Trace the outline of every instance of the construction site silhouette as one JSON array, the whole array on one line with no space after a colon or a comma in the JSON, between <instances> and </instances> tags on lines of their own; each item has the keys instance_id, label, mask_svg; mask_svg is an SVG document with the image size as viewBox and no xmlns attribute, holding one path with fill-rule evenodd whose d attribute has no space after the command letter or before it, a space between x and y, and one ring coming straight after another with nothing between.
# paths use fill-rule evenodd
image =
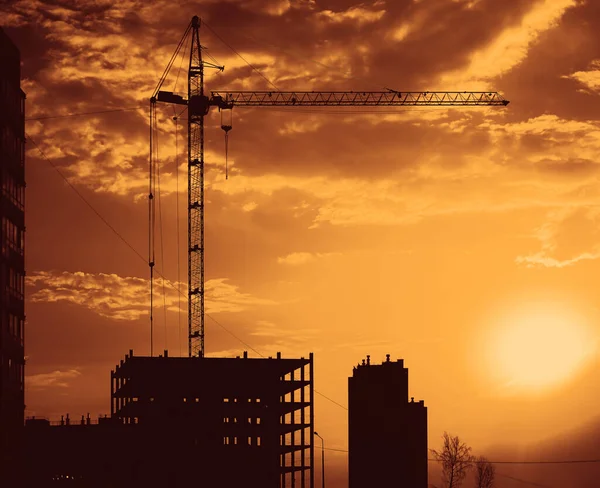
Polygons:
<instances>
[{"instance_id":1,"label":"construction site silhouette","mask_svg":"<svg viewBox=\"0 0 600 488\"><path fill-rule=\"evenodd\" d=\"M41 488L66 484L76 487L114 487L185 486L285 488L315 488L315 421L314 356L284 359L280 353L268 358L250 358L246 352L236 358L206 357L204 338L205 299L204 250L204 118L212 108L229 112L235 107L293 107L506 106L509 102L495 92L404 92L388 89L384 91L279 91L241 91L217 91L205 94L204 68L225 69L203 60L199 36L200 25L211 28L194 15L150 101L149 242L150 310L154 301L156 199L160 194L157 149L158 119L155 106L158 102L184 106L187 111L188 145L188 357L171 357L167 350L157 357L154 353L154 321L150 312L150 356L139 356L130 350L110 374L110 414L93 419L89 414L73 420L67 413L58 420L36 417L24 418L25 349L24 342L25 97L20 87L20 55L18 49L0 28L0 143L2 194L1 260L0 397L0 487ZM370 356L355 368L348 380L349 488L376 486L427 487L427 409L422 401L408 401L408 372L402 360L391 362L389 354L383 364L371 365ZM187 42L189 46L188 97L161 89L176 56ZM221 126L227 137L233 123L221 118ZM323 453L321 481L325 485L325 458Z\"/></svg>"},{"instance_id":2,"label":"construction site silhouette","mask_svg":"<svg viewBox=\"0 0 600 488\"><path fill-rule=\"evenodd\" d=\"M285 359L279 354L274 358L248 358L247 354L237 358L201 358L169 357L167 352L157 357L139 357L130 352L111 374L111 416L92 421L89 417L73 422L68 416L55 424L45 419L28 419L26 423L26 456L31 486L42 487L57 481L79 481L82 486L183 486L196 483L203 485L230 488L245 486L277 487L282 486L313 487L314 450L312 441L314 420L313 396L313 358Z\"/></svg>"}]
</instances>

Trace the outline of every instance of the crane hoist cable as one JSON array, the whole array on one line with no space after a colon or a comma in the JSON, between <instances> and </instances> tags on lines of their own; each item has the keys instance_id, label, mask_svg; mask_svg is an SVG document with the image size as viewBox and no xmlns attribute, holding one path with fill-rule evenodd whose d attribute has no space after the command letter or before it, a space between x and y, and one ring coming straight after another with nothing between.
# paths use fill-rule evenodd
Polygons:
<instances>
[{"instance_id":1,"label":"crane hoist cable","mask_svg":"<svg viewBox=\"0 0 600 488\"><path fill-rule=\"evenodd\" d=\"M178 140L179 136L178 121L178 117L177 115L173 117L175 124L175 159L176 193L176 237L177 259L177 287L179 288L181 282L180 273L180 233L179 210L179 163ZM181 316L181 293L178 293L178 334L179 356L181 356L182 352L181 348L182 346L181 341L182 337Z\"/></svg>"},{"instance_id":2,"label":"crane hoist cable","mask_svg":"<svg viewBox=\"0 0 600 488\"><path fill-rule=\"evenodd\" d=\"M153 357L154 345L154 268L156 263L155 254L155 239L156 217L155 195L157 192L157 180L159 180L158 163L158 140L156 106L156 98L159 91L165 82L173 64L192 31L192 22L190 22L187 27L157 85L150 100L150 127L149 162L149 191L148 195L149 203L149 211L148 224L149 240L148 261L150 272L150 356ZM164 269L163 270L163 300L165 311L165 342L166 340L166 305ZM163 242L162 233L162 219L159 215L161 227L161 251ZM161 257L163 269L165 260ZM161 213L160 201L159 203L159 213Z\"/></svg>"},{"instance_id":3,"label":"crane hoist cable","mask_svg":"<svg viewBox=\"0 0 600 488\"><path fill-rule=\"evenodd\" d=\"M179 154L178 147L179 131L178 120L185 109L178 114L175 105L172 105L174 115L173 120L175 123L175 178L176 182L175 203L176 227L176 248L177 270L177 283L178 291L181 283L180 248L180 233L179 210ZM178 316L177 320L178 330L178 343L179 355L181 358L182 352L182 336L181 313L181 293L178 293ZM181 59L174 84L173 92L177 92L177 86L184 60L186 59L187 46L184 42L184 49L181 55Z\"/></svg>"},{"instance_id":4,"label":"crane hoist cable","mask_svg":"<svg viewBox=\"0 0 600 488\"><path fill-rule=\"evenodd\" d=\"M156 113L156 105L152 104L151 131L152 144L151 155L150 182L150 213L149 220L150 246L149 255L150 273L151 275L150 280L151 310L150 314L151 328L151 357L153 353L154 340L153 336L154 328L154 315L153 311L154 303L154 269L157 263L155 255L156 239L156 222L158 217L160 255L162 282L161 286L162 290L164 337L164 350L168 349L168 325L166 291L166 265L164 249L164 230L162 208L162 193L159 149L159 134L158 121ZM158 216L156 210L156 203L158 203Z\"/></svg>"},{"instance_id":5,"label":"crane hoist cable","mask_svg":"<svg viewBox=\"0 0 600 488\"><path fill-rule=\"evenodd\" d=\"M154 138L155 144L155 157L156 179L156 185L157 189L156 193L158 201L158 220L160 239L160 250L161 268L164 276L166 274L164 254L164 238L163 225L162 208L160 168L158 128L159 127L155 126L155 134ZM163 308L164 322L164 350L168 350L167 319L166 290L165 284L165 280L163 277L162 282Z\"/></svg>"},{"instance_id":6,"label":"crane hoist cable","mask_svg":"<svg viewBox=\"0 0 600 488\"><path fill-rule=\"evenodd\" d=\"M151 101L149 114L150 120L150 146L149 169L148 215L148 262L150 273L150 309L149 313L150 323L150 356L153 357L153 327L154 323L153 308L154 264L154 160L153 156L154 140L154 132L156 105L155 102Z\"/></svg>"}]
</instances>

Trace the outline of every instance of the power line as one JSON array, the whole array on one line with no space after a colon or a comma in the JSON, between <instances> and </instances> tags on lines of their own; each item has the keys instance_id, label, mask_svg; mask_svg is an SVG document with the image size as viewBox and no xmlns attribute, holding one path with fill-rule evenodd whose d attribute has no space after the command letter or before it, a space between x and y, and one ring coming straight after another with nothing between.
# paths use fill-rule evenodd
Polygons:
<instances>
[{"instance_id":1,"label":"power line","mask_svg":"<svg viewBox=\"0 0 600 488\"><path fill-rule=\"evenodd\" d=\"M53 162L48 158L32 137L26 133L27 140L31 141L38 150L44 160L48 162L66 182L69 186L79 197L109 229L139 257L142 261L146 262L146 258L141 255L93 206L75 187ZM589 459L587 460L563 460L541 461L487 461L491 464L530 465L554 465L577 464L596 464L600 463L600 459ZM241 343L263 358L266 357L257 350L237 336L209 314L204 314L210 318L218 325ZM324 398L348 411L348 408L316 390L315 392ZM171 287L181 294L182 293L171 281L166 279L164 275L157 270L157 274L167 281ZM324 448L327 450L346 453L349 451L344 449ZM438 462L440 460L429 458L428 462Z\"/></svg>"},{"instance_id":2,"label":"power line","mask_svg":"<svg viewBox=\"0 0 600 488\"><path fill-rule=\"evenodd\" d=\"M220 327L246 347L250 350L254 352L261 357L264 358L265 356L257 350L243 340L223 325L208 313L205 312L205 316L209 317L214 323Z\"/></svg>"},{"instance_id":3,"label":"power line","mask_svg":"<svg viewBox=\"0 0 600 488\"><path fill-rule=\"evenodd\" d=\"M26 134L27 139L31 140L42 156L57 172L96 215L101 219L103 223L139 257L146 263L146 259L102 216L93 206L74 186L58 168L43 152L31 137ZM211 319L220 327L246 347L260 356L264 358L265 356L231 331L209 314L204 314ZM181 290L165 277L159 270L154 271L163 279L163 287L165 280L176 291L181 295ZM315 388L314 392L338 406L348 411L347 407L319 392Z\"/></svg>"},{"instance_id":4,"label":"power line","mask_svg":"<svg viewBox=\"0 0 600 488\"><path fill-rule=\"evenodd\" d=\"M348 409L348 407L347 407L342 404L341 404L327 396L321 393L316 390L314 390L316 394L317 394L322 397L334 404L338 406L347 411Z\"/></svg>"},{"instance_id":5,"label":"power line","mask_svg":"<svg viewBox=\"0 0 600 488\"><path fill-rule=\"evenodd\" d=\"M548 485L534 482L520 478L503 474L496 472L495 474L498 476L510 479L526 484L533 486L537 486L543 488L552 488ZM334 452L343 453L348 453L348 449L330 448L324 448L318 445L313 446L317 449ZM428 461L432 462L437 460L428 459Z\"/></svg>"},{"instance_id":6,"label":"power line","mask_svg":"<svg viewBox=\"0 0 600 488\"><path fill-rule=\"evenodd\" d=\"M572 464L593 464L600 463L600 459L590 459L588 460L563 460L541 461L486 461L492 464L522 465L549 465ZM428 459L428 461L438 461L435 459Z\"/></svg>"},{"instance_id":7,"label":"power line","mask_svg":"<svg viewBox=\"0 0 600 488\"><path fill-rule=\"evenodd\" d=\"M25 121L35 121L52 119L73 117L80 116L101 114L121 112L142 109L145 107L137 106L139 107L133 107L117 109L106 110L85 112L65 114L59 115L47 116L43 116L27 118L26 117Z\"/></svg>"},{"instance_id":8,"label":"power line","mask_svg":"<svg viewBox=\"0 0 600 488\"><path fill-rule=\"evenodd\" d=\"M237 336L232 332L220 323L213 317L210 314L206 313L204 314L211 319L219 326L233 337L236 339L250 350L254 352L261 357L264 358L265 356L257 350ZM320 392L315 389L314 392L318 395L324 398L334 404L344 409L344 410L348 410L348 408L342 404L332 399L324 394Z\"/></svg>"},{"instance_id":9,"label":"power line","mask_svg":"<svg viewBox=\"0 0 600 488\"><path fill-rule=\"evenodd\" d=\"M26 139L31 141L45 160L51 165L70 187L81 199L111 231L112 231L141 259L145 262L146 261L144 257L105 219L94 207L75 187L53 162L48 158L34 140L26 132Z\"/></svg>"},{"instance_id":10,"label":"power line","mask_svg":"<svg viewBox=\"0 0 600 488\"><path fill-rule=\"evenodd\" d=\"M522 483L540 487L545 488L552 488L548 485L534 482L520 478L499 473L494 473L498 476L514 480Z\"/></svg>"},{"instance_id":11,"label":"power line","mask_svg":"<svg viewBox=\"0 0 600 488\"><path fill-rule=\"evenodd\" d=\"M439 113L439 109L435 109L428 107L409 107L399 110L380 110L376 111L365 109L366 110L347 109L349 110L341 109L333 110L329 108L319 109L320 108L308 109L294 109L294 113L318 114L327 115L347 115L386 114L400 114L404 112L416 110L421 111L431 111L435 110ZM83 112L57 115L25 118L26 121L37 121L81 116L102 114L115 113L144 109L146 107L131 107L127 108L96 111ZM292 111L292 109L264 107L263 110L275 112L288 113Z\"/></svg>"},{"instance_id":12,"label":"power line","mask_svg":"<svg viewBox=\"0 0 600 488\"><path fill-rule=\"evenodd\" d=\"M326 448L328 447L323 448L322 446L315 445L314 447L317 449L319 449L327 451L339 452L344 453L348 453L349 451L345 449L331 448Z\"/></svg>"},{"instance_id":13,"label":"power line","mask_svg":"<svg viewBox=\"0 0 600 488\"><path fill-rule=\"evenodd\" d=\"M600 459L591 459L589 460L564 460L542 461L493 461L487 460L490 464L515 465L543 465L550 464L554 465L565 464L580 464L585 463L589 464L596 463L600 463ZM337 452L348 453L348 449L330 448L326 448L324 449ZM433 458L428 458L428 462L441 462L440 460Z\"/></svg>"},{"instance_id":14,"label":"power line","mask_svg":"<svg viewBox=\"0 0 600 488\"><path fill-rule=\"evenodd\" d=\"M552 488L548 485L542 484L516 477L496 472L495 474L498 476L510 479L526 484L533 486L537 486L543 488ZM324 448L318 445L313 446L317 449L334 452L343 453L348 453L348 449L330 448ZM435 462L435 459L428 459L429 462ZM491 464L496 464L498 463L491 462Z\"/></svg>"},{"instance_id":15,"label":"power line","mask_svg":"<svg viewBox=\"0 0 600 488\"><path fill-rule=\"evenodd\" d=\"M587 460L562 460L540 461L491 461L485 460L491 464L514 465L548 465L581 464L593 464L600 463L600 459L591 459ZM428 461L437 461L439 460L433 459L428 459Z\"/></svg>"}]
</instances>

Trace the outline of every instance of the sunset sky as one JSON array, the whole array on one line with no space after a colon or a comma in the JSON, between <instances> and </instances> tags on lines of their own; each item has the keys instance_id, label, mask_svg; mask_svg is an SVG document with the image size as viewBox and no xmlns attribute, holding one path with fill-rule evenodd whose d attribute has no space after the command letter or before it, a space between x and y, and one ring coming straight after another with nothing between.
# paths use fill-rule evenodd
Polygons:
<instances>
[{"instance_id":1,"label":"sunset sky","mask_svg":"<svg viewBox=\"0 0 600 488\"><path fill-rule=\"evenodd\" d=\"M27 120L26 308L27 414L55 418L109 412L110 371L128 351L149 355L148 230L148 100L192 16L199 15L239 56L208 29L201 28L201 42L226 71L207 70L206 89L257 90L282 90L496 90L511 101L507 108L398 108L334 110L235 108L229 140L229 179L225 180L225 145L218 112L207 118L206 266L207 310L206 329L206 351L208 356L236 356L247 348L227 330L264 355L305 356L314 351L317 391L346 406L348 375L367 353L378 364L387 354L404 359L410 373L410 394L428 405L430 447L437 448L444 430L461 436L478 454L515 459L522 454L539 459L542 451L527 450L598 429L600 402L599 354L600 202L600 2L589 0L385 0L207 0L192 1L18 0L0 6L0 22L22 52L22 85L29 119L114 109L133 109L115 113ZM172 106L159 105L163 263L157 226L157 269L175 284L178 280L176 197L179 188L179 281L186 283L186 212L185 113L179 123L178 149ZM156 293L155 350L187 355L187 305L168 284L165 297ZM347 449L347 411L317 395L316 428L331 448ZM550 483L557 476L551 467L532 473L516 466L511 475ZM164 89L185 92L186 59L177 81L178 59ZM600 444L586 450L560 452L556 459L600 458ZM143 258L124 243L79 197L52 165ZM331 451L329 469L343 471L347 455Z\"/></svg>"}]
</instances>

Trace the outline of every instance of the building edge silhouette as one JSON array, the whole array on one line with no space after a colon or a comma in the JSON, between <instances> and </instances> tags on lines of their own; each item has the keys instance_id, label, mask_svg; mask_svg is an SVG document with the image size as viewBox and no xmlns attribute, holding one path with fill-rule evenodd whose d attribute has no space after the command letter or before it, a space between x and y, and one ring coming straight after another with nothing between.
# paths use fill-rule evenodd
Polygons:
<instances>
[{"instance_id":1,"label":"building edge silhouette","mask_svg":"<svg viewBox=\"0 0 600 488\"><path fill-rule=\"evenodd\" d=\"M25 95L20 85L20 51L0 26L0 185L2 189L0 193L0 240L1 244L0 261L0 486L22 487L23 455L24 391L24 324L25 320L24 299L24 281L25 273L24 250L25 214Z\"/></svg>"},{"instance_id":2,"label":"building edge silhouette","mask_svg":"<svg viewBox=\"0 0 600 488\"><path fill-rule=\"evenodd\" d=\"M362 488L366 486L396 486L412 488L428 488L427 409L422 400L415 403L414 398L408 399L408 370L401 359L392 362L388 353L385 361L378 365L372 364L369 356L353 368L353 374L348 379L348 464L349 488Z\"/></svg>"}]
</instances>

